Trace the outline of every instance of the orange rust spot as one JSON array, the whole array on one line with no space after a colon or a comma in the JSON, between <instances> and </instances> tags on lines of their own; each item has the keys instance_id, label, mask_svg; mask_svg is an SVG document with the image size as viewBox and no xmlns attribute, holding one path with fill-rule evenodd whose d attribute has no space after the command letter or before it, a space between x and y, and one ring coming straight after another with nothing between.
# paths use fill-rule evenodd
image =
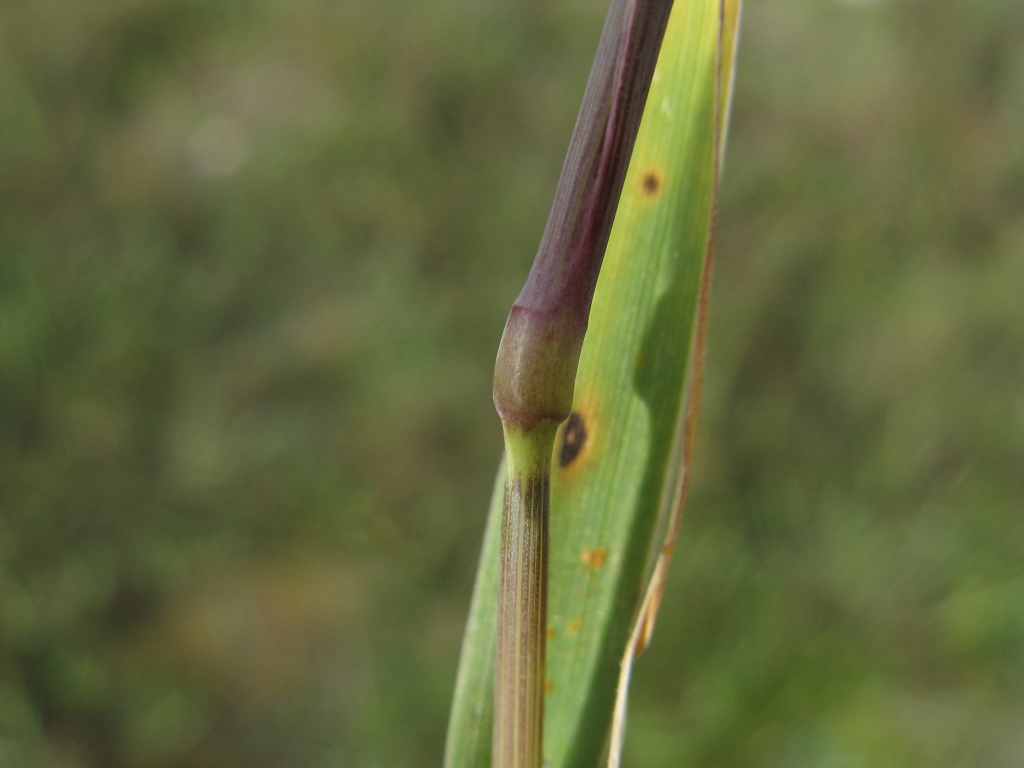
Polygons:
<instances>
[{"instance_id":1,"label":"orange rust spot","mask_svg":"<svg viewBox=\"0 0 1024 768\"><path fill-rule=\"evenodd\" d=\"M592 550L585 550L581 555L581 560L584 565L596 570L602 567L607 558L607 551L603 548Z\"/></svg>"},{"instance_id":2,"label":"orange rust spot","mask_svg":"<svg viewBox=\"0 0 1024 768\"><path fill-rule=\"evenodd\" d=\"M553 681L548 677L545 682L545 692L550 693L553 688Z\"/></svg>"},{"instance_id":3,"label":"orange rust spot","mask_svg":"<svg viewBox=\"0 0 1024 768\"><path fill-rule=\"evenodd\" d=\"M552 627L548 627L547 630L547 636L548 640L553 640L555 637L556 633L554 628Z\"/></svg>"},{"instance_id":4,"label":"orange rust spot","mask_svg":"<svg viewBox=\"0 0 1024 768\"><path fill-rule=\"evenodd\" d=\"M580 627L580 620L578 619L573 621L568 625L567 630L570 634L578 634Z\"/></svg>"},{"instance_id":5,"label":"orange rust spot","mask_svg":"<svg viewBox=\"0 0 1024 768\"><path fill-rule=\"evenodd\" d=\"M655 196L662 188L664 184L664 178L662 173L657 169L648 169L641 177L640 182L641 191L644 197L650 198Z\"/></svg>"}]
</instances>

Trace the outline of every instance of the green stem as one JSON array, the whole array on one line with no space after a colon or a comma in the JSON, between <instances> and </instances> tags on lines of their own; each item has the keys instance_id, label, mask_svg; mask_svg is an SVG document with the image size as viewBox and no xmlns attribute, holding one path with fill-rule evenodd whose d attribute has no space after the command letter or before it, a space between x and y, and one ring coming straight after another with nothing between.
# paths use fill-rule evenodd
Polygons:
<instances>
[{"instance_id":1,"label":"green stem","mask_svg":"<svg viewBox=\"0 0 1024 768\"><path fill-rule=\"evenodd\" d=\"M545 684L545 673L550 465L556 426L543 423L527 431L513 425L505 427L506 473L501 541L496 669L493 768L540 768L542 764L542 742Z\"/></svg>"}]
</instances>

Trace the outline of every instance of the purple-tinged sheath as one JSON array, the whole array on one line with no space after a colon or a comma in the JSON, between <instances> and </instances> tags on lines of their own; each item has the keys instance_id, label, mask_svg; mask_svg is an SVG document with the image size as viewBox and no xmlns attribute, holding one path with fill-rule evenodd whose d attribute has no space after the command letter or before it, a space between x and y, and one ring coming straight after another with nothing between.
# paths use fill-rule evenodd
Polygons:
<instances>
[{"instance_id":1,"label":"purple-tinged sheath","mask_svg":"<svg viewBox=\"0 0 1024 768\"><path fill-rule=\"evenodd\" d=\"M525 286L511 309L499 348L494 379L494 401L504 424L528 431L541 422L561 423L570 413L576 371L594 290L672 5L671 0L612 0L545 230Z\"/></svg>"}]
</instances>

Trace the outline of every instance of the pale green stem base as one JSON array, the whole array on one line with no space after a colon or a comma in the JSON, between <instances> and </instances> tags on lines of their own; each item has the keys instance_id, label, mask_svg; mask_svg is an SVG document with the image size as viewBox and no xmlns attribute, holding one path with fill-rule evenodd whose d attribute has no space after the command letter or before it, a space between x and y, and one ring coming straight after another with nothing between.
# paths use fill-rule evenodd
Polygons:
<instances>
[{"instance_id":1,"label":"pale green stem base","mask_svg":"<svg viewBox=\"0 0 1024 768\"><path fill-rule=\"evenodd\" d=\"M505 425L506 479L502 528L497 627L493 768L541 768L542 762L548 563L548 524L551 458L556 427L543 423L528 431Z\"/></svg>"}]
</instances>

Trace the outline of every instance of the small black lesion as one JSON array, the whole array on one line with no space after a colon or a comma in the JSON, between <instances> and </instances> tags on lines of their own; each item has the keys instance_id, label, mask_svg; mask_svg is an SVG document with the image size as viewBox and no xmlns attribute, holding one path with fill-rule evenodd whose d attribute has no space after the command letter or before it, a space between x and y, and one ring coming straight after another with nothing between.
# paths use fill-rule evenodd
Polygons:
<instances>
[{"instance_id":1,"label":"small black lesion","mask_svg":"<svg viewBox=\"0 0 1024 768\"><path fill-rule=\"evenodd\" d=\"M643 176L641 180L641 188L644 194L649 197L656 195L662 187L662 180L659 174L654 170L648 170Z\"/></svg>"},{"instance_id":2,"label":"small black lesion","mask_svg":"<svg viewBox=\"0 0 1024 768\"><path fill-rule=\"evenodd\" d=\"M585 446L587 438L587 428L584 418L574 410L570 415L563 429L562 444L559 456L559 467L565 468L575 461Z\"/></svg>"}]
</instances>

